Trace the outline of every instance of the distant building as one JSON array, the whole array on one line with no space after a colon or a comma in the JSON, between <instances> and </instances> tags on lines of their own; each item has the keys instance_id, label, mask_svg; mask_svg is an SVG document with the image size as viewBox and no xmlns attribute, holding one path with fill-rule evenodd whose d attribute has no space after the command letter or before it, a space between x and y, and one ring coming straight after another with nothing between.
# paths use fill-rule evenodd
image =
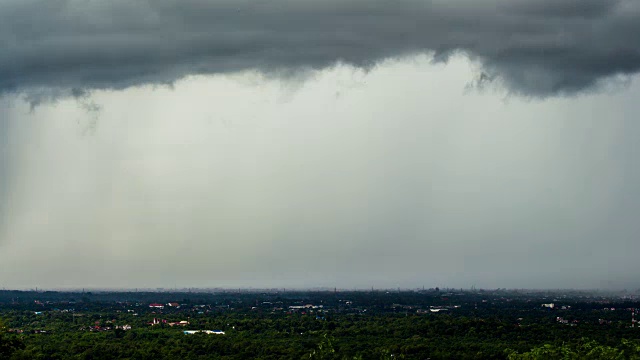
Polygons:
<instances>
[{"instance_id":1,"label":"distant building","mask_svg":"<svg viewBox=\"0 0 640 360\"><path fill-rule=\"evenodd\" d=\"M225 332L220 330L186 330L185 329L184 334L190 334L203 333L208 334L225 335Z\"/></svg>"},{"instance_id":2,"label":"distant building","mask_svg":"<svg viewBox=\"0 0 640 360\"><path fill-rule=\"evenodd\" d=\"M289 309L295 310L308 309L321 309L325 306L321 305L317 305L307 304L308 305L294 306L289 306Z\"/></svg>"},{"instance_id":3,"label":"distant building","mask_svg":"<svg viewBox=\"0 0 640 360\"><path fill-rule=\"evenodd\" d=\"M163 304L153 303L148 306L151 308L153 308L164 309L164 305Z\"/></svg>"},{"instance_id":4,"label":"distant building","mask_svg":"<svg viewBox=\"0 0 640 360\"><path fill-rule=\"evenodd\" d=\"M171 322L167 324L170 326L184 326L189 325L189 322L184 320L183 321L175 322Z\"/></svg>"},{"instance_id":5,"label":"distant building","mask_svg":"<svg viewBox=\"0 0 640 360\"><path fill-rule=\"evenodd\" d=\"M167 320L165 319L161 319L155 318L152 320L153 321L146 324L151 325L153 326L162 324L167 323Z\"/></svg>"}]
</instances>

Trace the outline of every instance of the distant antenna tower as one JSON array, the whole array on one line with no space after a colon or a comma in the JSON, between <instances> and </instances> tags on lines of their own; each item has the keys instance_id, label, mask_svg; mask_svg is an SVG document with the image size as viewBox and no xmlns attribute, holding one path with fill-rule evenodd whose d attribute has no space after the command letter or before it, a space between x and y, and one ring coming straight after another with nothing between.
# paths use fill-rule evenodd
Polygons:
<instances>
[{"instance_id":1,"label":"distant antenna tower","mask_svg":"<svg viewBox=\"0 0 640 360\"><path fill-rule=\"evenodd\" d=\"M637 311L636 308L632 308L632 314L631 327L634 328L635 328L635 325L637 321L636 322L635 315Z\"/></svg>"}]
</instances>

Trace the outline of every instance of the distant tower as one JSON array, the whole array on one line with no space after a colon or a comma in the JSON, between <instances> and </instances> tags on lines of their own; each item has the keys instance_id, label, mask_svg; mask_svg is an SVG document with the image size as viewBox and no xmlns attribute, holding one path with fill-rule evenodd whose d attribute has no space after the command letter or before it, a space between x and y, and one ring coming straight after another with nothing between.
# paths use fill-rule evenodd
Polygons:
<instances>
[{"instance_id":1,"label":"distant tower","mask_svg":"<svg viewBox=\"0 0 640 360\"><path fill-rule=\"evenodd\" d=\"M631 327L634 328L635 326L636 321L635 317L636 309L634 308L632 308L632 314Z\"/></svg>"}]
</instances>

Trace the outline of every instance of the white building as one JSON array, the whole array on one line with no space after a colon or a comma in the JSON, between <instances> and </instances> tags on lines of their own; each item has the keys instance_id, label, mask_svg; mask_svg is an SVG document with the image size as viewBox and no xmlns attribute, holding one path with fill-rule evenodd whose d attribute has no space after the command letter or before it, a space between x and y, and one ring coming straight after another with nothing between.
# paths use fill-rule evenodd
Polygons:
<instances>
[{"instance_id":1,"label":"white building","mask_svg":"<svg viewBox=\"0 0 640 360\"><path fill-rule=\"evenodd\" d=\"M183 334L190 334L203 333L208 334L225 335L225 333L224 331L216 330L187 330L183 332L185 333Z\"/></svg>"}]
</instances>

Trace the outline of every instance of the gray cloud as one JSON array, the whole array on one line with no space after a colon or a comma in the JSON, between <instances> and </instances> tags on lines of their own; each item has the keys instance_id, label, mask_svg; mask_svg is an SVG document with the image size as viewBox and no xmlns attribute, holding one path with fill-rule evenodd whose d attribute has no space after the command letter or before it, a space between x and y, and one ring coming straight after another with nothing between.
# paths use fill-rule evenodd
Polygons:
<instances>
[{"instance_id":1,"label":"gray cloud","mask_svg":"<svg viewBox=\"0 0 640 360\"><path fill-rule=\"evenodd\" d=\"M638 63L639 4L634 1L423 0L271 1L65 0L0 0L0 284L11 287L42 286L344 286L613 287L637 287L637 263L640 202L637 136L640 126L635 117L640 89ZM521 98L502 99L503 93L462 91L475 75L478 88L495 82L518 94L541 97L588 92L621 79L634 78L627 91L532 101ZM313 82L293 83L286 78L316 69ZM200 74L226 74L244 70L254 70L230 76L192 76ZM174 84L176 89L140 85ZM373 71L357 71L341 62Z\"/></svg>"},{"instance_id":2,"label":"gray cloud","mask_svg":"<svg viewBox=\"0 0 640 360\"><path fill-rule=\"evenodd\" d=\"M199 0L151 0L102 2L85 0L1 0L0 8L0 93L46 91L70 93L98 89L121 89L137 85L169 83L189 75L225 73L247 70L257 70L271 75L329 67L337 63L346 63L361 67L371 67L381 60L428 52L443 60L453 53L462 52L482 63L486 72L496 76L513 92L535 96L571 94L595 87L609 80L633 74L640 70L640 5L636 0L487 0L482 2L467 0L331 0L309 1L272 0L268 1L230 0L209 1Z\"/></svg>"},{"instance_id":3,"label":"gray cloud","mask_svg":"<svg viewBox=\"0 0 640 360\"><path fill-rule=\"evenodd\" d=\"M121 91L95 91L90 99L103 106L97 131L87 135L82 125L88 115L86 105L76 99L65 99L30 110L27 103L16 99L12 110L0 105L0 123L7 118L6 169L0 183L3 211L0 227L0 285L8 287L61 287L281 286L394 287L400 286L509 287L638 287L637 263L640 202L637 136L640 124L635 118L640 83L634 81L626 92L534 101L515 97L506 102L491 92L461 92L472 71L467 60L455 55L447 65L433 64L427 56L385 63L360 78L347 66L321 72L283 102L281 81L253 82L249 75L190 78L176 83L175 89L143 87ZM335 99L337 88L345 94Z\"/></svg>"}]
</instances>

